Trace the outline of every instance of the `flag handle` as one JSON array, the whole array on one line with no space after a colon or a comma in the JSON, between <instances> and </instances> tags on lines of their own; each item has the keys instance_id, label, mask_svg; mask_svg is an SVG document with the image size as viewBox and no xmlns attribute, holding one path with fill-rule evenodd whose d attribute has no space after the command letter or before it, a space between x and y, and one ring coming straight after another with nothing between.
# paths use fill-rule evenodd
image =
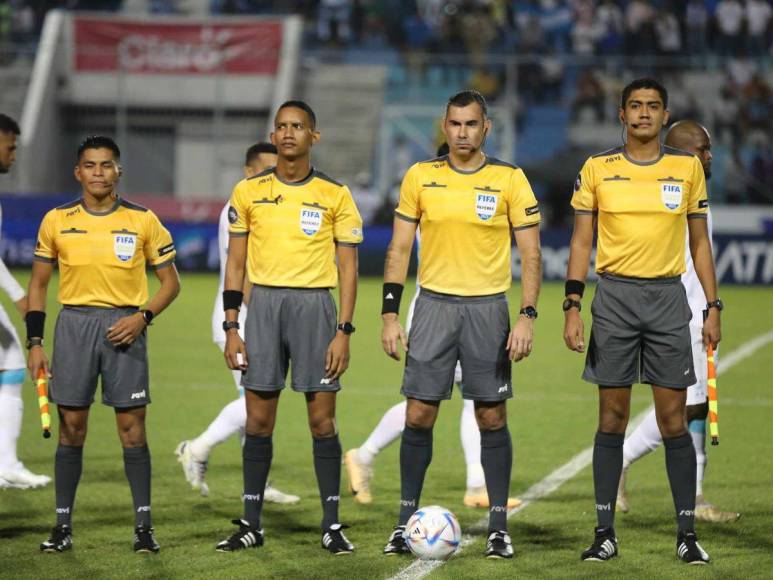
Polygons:
<instances>
[{"instance_id":1,"label":"flag handle","mask_svg":"<svg viewBox=\"0 0 773 580\"><path fill-rule=\"evenodd\" d=\"M48 390L48 377L45 369L40 369L36 380L37 386L37 391L40 415L43 437L47 439L51 437L50 427L51 421L51 417L49 409Z\"/></svg>"}]
</instances>

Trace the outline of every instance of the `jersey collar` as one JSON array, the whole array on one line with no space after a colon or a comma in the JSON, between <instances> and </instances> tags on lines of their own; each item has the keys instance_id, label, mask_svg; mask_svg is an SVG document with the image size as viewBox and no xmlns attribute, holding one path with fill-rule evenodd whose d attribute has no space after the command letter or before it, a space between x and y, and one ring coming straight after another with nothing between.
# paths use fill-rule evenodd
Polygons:
<instances>
[{"instance_id":1,"label":"jersey collar","mask_svg":"<svg viewBox=\"0 0 773 580\"><path fill-rule=\"evenodd\" d=\"M108 215L116 211L121 204L121 200L120 196L116 196L115 202L111 208L105 211L101 212L94 211L89 209L84 202L83 198L80 199L80 203L86 213L95 216L100 217Z\"/></svg>"},{"instance_id":2,"label":"jersey collar","mask_svg":"<svg viewBox=\"0 0 773 580\"><path fill-rule=\"evenodd\" d=\"M447 163L449 167L454 171L461 174L468 175L474 174L480 171L486 167L489 163L489 158L486 154L484 157L484 162L478 168L471 170L464 170L456 167L451 163L450 156L447 156Z\"/></svg>"},{"instance_id":3,"label":"jersey collar","mask_svg":"<svg viewBox=\"0 0 773 580\"><path fill-rule=\"evenodd\" d=\"M659 154L657 158L651 161L638 161L631 158L627 153L624 145L622 148L622 153L625 159L631 163L638 166L650 166L655 164L659 162L663 157L665 153L663 146L661 144Z\"/></svg>"},{"instance_id":4,"label":"jersey collar","mask_svg":"<svg viewBox=\"0 0 773 580\"><path fill-rule=\"evenodd\" d=\"M278 174L275 167L274 170L274 174L276 179L283 184L289 186L300 186L304 185L308 183L313 179L316 174L316 170L312 165L310 170L306 177L300 181L290 182L283 180Z\"/></svg>"}]
</instances>

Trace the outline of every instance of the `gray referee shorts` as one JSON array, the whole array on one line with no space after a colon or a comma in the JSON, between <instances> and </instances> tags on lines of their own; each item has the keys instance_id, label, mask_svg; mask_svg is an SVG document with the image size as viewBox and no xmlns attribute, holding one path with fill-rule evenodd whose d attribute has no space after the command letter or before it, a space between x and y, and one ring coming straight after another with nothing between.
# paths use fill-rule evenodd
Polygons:
<instances>
[{"instance_id":1,"label":"gray referee shorts","mask_svg":"<svg viewBox=\"0 0 773 580\"><path fill-rule=\"evenodd\" d=\"M510 329L508 304L504 294L476 297L451 296L421 289L415 304L409 336L409 345L401 393L407 397L431 401L450 400L457 360L461 363L463 381L462 398L495 403L513 397L511 381L511 363L505 349Z\"/></svg>"},{"instance_id":2,"label":"gray referee shorts","mask_svg":"<svg viewBox=\"0 0 773 580\"><path fill-rule=\"evenodd\" d=\"M327 348L336 334L337 318L336 306L328 289L285 288L253 285L248 308L244 334L249 365L242 377L241 385L246 389L254 391L273 392L284 388L287 374L291 364L291 388L300 392L337 391L341 388L338 380L331 381L325 377L325 363Z\"/></svg>"},{"instance_id":3,"label":"gray referee shorts","mask_svg":"<svg viewBox=\"0 0 773 580\"><path fill-rule=\"evenodd\" d=\"M657 279L638 279L602 274L591 307L593 321L583 380L602 386L624 386L641 383L673 388L686 388L696 382L690 337L689 324L692 315L680 277Z\"/></svg>"},{"instance_id":4,"label":"gray referee shorts","mask_svg":"<svg viewBox=\"0 0 773 580\"><path fill-rule=\"evenodd\" d=\"M98 379L101 375L103 404L117 408L129 408L150 404L148 364L145 331L129 346L116 347L107 338L108 328L122 317L136 313L138 308L106 308L82 306L65 306L58 316L55 329L53 355L51 367L52 378L49 384L49 397L52 402L66 406L81 407L90 406L94 401Z\"/></svg>"}]
</instances>

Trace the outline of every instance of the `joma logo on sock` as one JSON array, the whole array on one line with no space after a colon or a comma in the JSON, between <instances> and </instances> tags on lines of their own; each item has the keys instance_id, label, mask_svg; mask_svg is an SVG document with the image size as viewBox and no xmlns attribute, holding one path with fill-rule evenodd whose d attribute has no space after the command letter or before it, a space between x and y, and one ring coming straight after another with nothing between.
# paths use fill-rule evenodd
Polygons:
<instances>
[{"instance_id":1,"label":"joma logo on sock","mask_svg":"<svg viewBox=\"0 0 773 580\"><path fill-rule=\"evenodd\" d=\"M401 499L399 503L403 506L407 506L414 507L416 506L416 501L414 500L405 500Z\"/></svg>"},{"instance_id":2,"label":"joma logo on sock","mask_svg":"<svg viewBox=\"0 0 773 580\"><path fill-rule=\"evenodd\" d=\"M334 501L332 502L336 502L340 500L340 496L338 495L333 495L331 496L327 496L326 500L325 501L329 502Z\"/></svg>"},{"instance_id":3,"label":"joma logo on sock","mask_svg":"<svg viewBox=\"0 0 773 580\"><path fill-rule=\"evenodd\" d=\"M680 510L679 512L679 516L683 516L692 517L695 515L695 511L693 510Z\"/></svg>"},{"instance_id":4,"label":"joma logo on sock","mask_svg":"<svg viewBox=\"0 0 773 580\"><path fill-rule=\"evenodd\" d=\"M596 509L599 511L611 511L611 503L606 503L608 504L596 504Z\"/></svg>"},{"instance_id":5,"label":"joma logo on sock","mask_svg":"<svg viewBox=\"0 0 773 580\"><path fill-rule=\"evenodd\" d=\"M258 494L243 494L242 498L244 502L245 501L260 501L262 495Z\"/></svg>"},{"instance_id":6,"label":"joma logo on sock","mask_svg":"<svg viewBox=\"0 0 773 580\"><path fill-rule=\"evenodd\" d=\"M146 392L147 391L143 390L141 391L136 393L132 393L130 398L133 400L136 399L141 399L146 397Z\"/></svg>"},{"instance_id":7,"label":"joma logo on sock","mask_svg":"<svg viewBox=\"0 0 773 580\"><path fill-rule=\"evenodd\" d=\"M65 507L61 508L56 508L56 513L59 514L69 514L70 512L70 508L68 507Z\"/></svg>"},{"instance_id":8,"label":"joma logo on sock","mask_svg":"<svg viewBox=\"0 0 773 580\"><path fill-rule=\"evenodd\" d=\"M505 506L491 506L490 511L493 512L505 512L507 511L507 507Z\"/></svg>"},{"instance_id":9,"label":"joma logo on sock","mask_svg":"<svg viewBox=\"0 0 773 580\"><path fill-rule=\"evenodd\" d=\"M139 513L142 512L150 512L151 510L151 506L139 506L136 511Z\"/></svg>"}]
</instances>

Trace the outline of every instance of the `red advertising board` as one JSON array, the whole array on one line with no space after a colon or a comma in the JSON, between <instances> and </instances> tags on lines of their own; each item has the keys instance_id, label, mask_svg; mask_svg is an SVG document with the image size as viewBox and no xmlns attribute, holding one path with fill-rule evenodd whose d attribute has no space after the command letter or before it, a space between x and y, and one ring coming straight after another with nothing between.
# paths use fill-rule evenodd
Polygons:
<instances>
[{"instance_id":1,"label":"red advertising board","mask_svg":"<svg viewBox=\"0 0 773 580\"><path fill-rule=\"evenodd\" d=\"M224 74L246 75L251 74L275 75L277 71L282 40L282 22L278 20L255 20L247 22L186 23L174 21L166 22L154 22L81 16L76 16L73 23L75 44L74 68L79 72L110 72L121 71L129 73L193 75Z\"/></svg>"}]
</instances>

